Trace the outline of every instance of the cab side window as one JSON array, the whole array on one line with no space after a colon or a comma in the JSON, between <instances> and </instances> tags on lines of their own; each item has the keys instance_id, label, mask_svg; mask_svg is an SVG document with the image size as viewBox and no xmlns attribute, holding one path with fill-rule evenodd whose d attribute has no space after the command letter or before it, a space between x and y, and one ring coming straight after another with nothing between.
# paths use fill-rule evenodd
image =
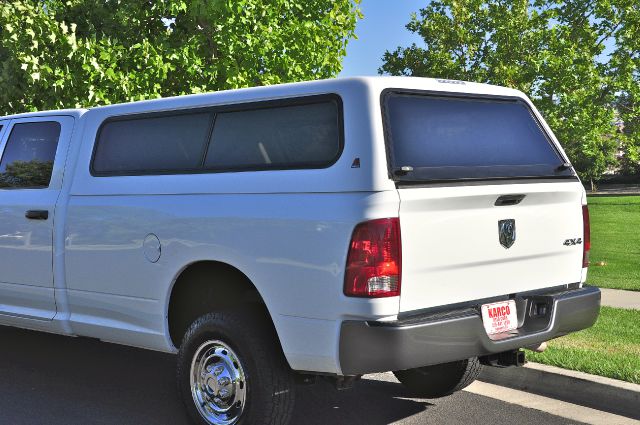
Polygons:
<instances>
[{"instance_id":1,"label":"cab side window","mask_svg":"<svg viewBox=\"0 0 640 425\"><path fill-rule=\"evenodd\" d=\"M13 126L0 163L0 188L44 188L49 186L61 127L58 122L33 122L31 123L19 123Z\"/></svg>"}]
</instances>

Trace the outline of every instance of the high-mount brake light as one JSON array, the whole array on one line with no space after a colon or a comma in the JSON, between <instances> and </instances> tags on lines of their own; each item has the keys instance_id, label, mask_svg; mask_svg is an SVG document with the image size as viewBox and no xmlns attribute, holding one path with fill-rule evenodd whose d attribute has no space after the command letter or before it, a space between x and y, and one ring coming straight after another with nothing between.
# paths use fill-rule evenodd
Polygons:
<instances>
[{"instance_id":1,"label":"high-mount brake light","mask_svg":"<svg viewBox=\"0 0 640 425\"><path fill-rule=\"evenodd\" d=\"M582 267L585 268L589 266L589 254L591 246L590 237L590 222L588 206L583 204L582 208L583 226L583 258Z\"/></svg>"},{"instance_id":2,"label":"high-mount brake light","mask_svg":"<svg viewBox=\"0 0 640 425\"><path fill-rule=\"evenodd\" d=\"M353 231L348 255L345 275L344 294L348 296L374 298L399 296L401 287L401 247L400 224L398 218L386 218L364 222L357 225Z\"/></svg>"}]
</instances>

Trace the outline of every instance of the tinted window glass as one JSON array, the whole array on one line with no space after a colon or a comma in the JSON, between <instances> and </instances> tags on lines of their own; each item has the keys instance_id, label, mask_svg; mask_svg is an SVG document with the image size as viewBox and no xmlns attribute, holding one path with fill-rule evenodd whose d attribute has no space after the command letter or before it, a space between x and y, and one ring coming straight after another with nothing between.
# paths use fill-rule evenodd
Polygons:
<instances>
[{"instance_id":1,"label":"tinted window glass","mask_svg":"<svg viewBox=\"0 0 640 425\"><path fill-rule=\"evenodd\" d=\"M98 173L134 173L160 171L191 170L200 167L208 139L212 113L198 113L112 121L104 124L99 135L92 169Z\"/></svg>"},{"instance_id":2,"label":"tinted window glass","mask_svg":"<svg viewBox=\"0 0 640 425\"><path fill-rule=\"evenodd\" d=\"M0 187L26 188L35 187L47 187L50 182L57 146L61 128L59 122L36 122L32 123L20 123L13 126L0 165Z\"/></svg>"},{"instance_id":3,"label":"tinted window glass","mask_svg":"<svg viewBox=\"0 0 640 425\"><path fill-rule=\"evenodd\" d=\"M279 107L243 111L219 113L216 118L212 137L205 163L206 168L223 170L242 169L265 169L319 167L327 165L335 160L340 150L340 140L338 122L338 110L335 101L313 104Z\"/></svg>"},{"instance_id":4,"label":"tinted window glass","mask_svg":"<svg viewBox=\"0 0 640 425\"><path fill-rule=\"evenodd\" d=\"M391 94L387 100L387 124L391 138L393 167L413 166L414 171L406 175L405 179L451 179L468 178L549 176L567 174L571 175L571 170L557 171L563 161L539 126L526 105L518 101L436 97L423 95L411 95Z\"/></svg>"}]
</instances>

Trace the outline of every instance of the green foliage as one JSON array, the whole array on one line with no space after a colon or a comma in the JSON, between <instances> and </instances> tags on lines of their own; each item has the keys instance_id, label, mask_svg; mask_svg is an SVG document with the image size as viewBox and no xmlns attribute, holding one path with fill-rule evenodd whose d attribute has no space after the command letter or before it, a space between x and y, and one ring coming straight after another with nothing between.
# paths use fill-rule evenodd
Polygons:
<instances>
[{"instance_id":1,"label":"green foliage","mask_svg":"<svg viewBox=\"0 0 640 425\"><path fill-rule=\"evenodd\" d=\"M434 0L411 19L406 28L424 38L424 46L399 47L394 51L385 53L379 72L397 75L432 76L497 84L520 89L531 97L542 112L582 177L591 180L598 179L608 168L616 163L616 154L620 148L625 149L630 162L637 160L640 143L640 129L632 128L621 134L614 125L615 119L638 123L640 109L640 41L637 36L640 26L640 5L633 0ZM608 42L614 46L611 51L604 51ZM622 98L626 99L625 108L620 107Z\"/></svg>"},{"instance_id":2,"label":"green foliage","mask_svg":"<svg viewBox=\"0 0 640 425\"><path fill-rule=\"evenodd\" d=\"M32 187L48 187L53 169L53 161L47 161L31 160L33 161L15 161L8 165L5 172L0 173L0 188L7 187L25 188Z\"/></svg>"},{"instance_id":3,"label":"green foliage","mask_svg":"<svg viewBox=\"0 0 640 425\"><path fill-rule=\"evenodd\" d=\"M360 15L358 1L344 0L157 0L15 0L0 3L0 102L3 113L98 105L175 95L331 77L339 73L348 40L354 37L355 24Z\"/></svg>"},{"instance_id":4,"label":"green foliage","mask_svg":"<svg viewBox=\"0 0 640 425\"><path fill-rule=\"evenodd\" d=\"M619 112L621 120L624 124L623 132L625 136L623 140L622 149L624 155L621 159L621 173L624 175L634 175L640 177L640 98L637 98L640 94L629 91L620 96L616 102L616 110Z\"/></svg>"}]
</instances>

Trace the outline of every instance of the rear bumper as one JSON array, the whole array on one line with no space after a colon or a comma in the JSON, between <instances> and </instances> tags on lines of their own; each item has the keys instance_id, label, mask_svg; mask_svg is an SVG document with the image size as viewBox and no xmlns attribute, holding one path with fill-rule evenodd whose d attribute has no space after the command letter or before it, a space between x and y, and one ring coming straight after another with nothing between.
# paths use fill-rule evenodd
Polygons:
<instances>
[{"instance_id":1,"label":"rear bumper","mask_svg":"<svg viewBox=\"0 0 640 425\"><path fill-rule=\"evenodd\" d=\"M346 321L342 323L339 352L342 375L353 375L407 369L443 363L512 350L533 345L592 326L598 318L601 294L599 288L587 287L572 290L519 294L515 295L518 312L519 329L510 333L488 336L484 329L479 307L484 301L470 304L460 308L428 313L393 322ZM536 305L547 305L545 315L535 315Z\"/></svg>"}]
</instances>

